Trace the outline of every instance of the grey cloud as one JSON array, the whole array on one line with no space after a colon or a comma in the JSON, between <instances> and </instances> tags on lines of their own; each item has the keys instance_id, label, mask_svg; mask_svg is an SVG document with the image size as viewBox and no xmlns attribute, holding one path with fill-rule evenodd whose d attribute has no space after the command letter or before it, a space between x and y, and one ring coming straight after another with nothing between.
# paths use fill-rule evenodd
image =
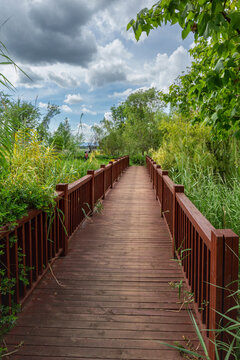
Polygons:
<instances>
[{"instance_id":1,"label":"grey cloud","mask_svg":"<svg viewBox=\"0 0 240 360\"><path fill-rule=\"evenodd\" d=\"M26 0L19 2L12 0L2 0L1 9L1 20L11 18L1 29L1 37L14 59L24 63L39 64L66 63L78 65L86 67L88 62L92 60L93 56L97 51L96 40L93 34L87 30L85 26L92 16L95 9L88 6L88 2L79 0L73 0L69 1L63 0L52 0L37 2L30 2Z\"/></svg>"},{"instance_id":2,"label":"grey cloud","mask_svg":"<svg viewBox=\"0 0 240 360\"><path fill-rule=\"evenodd\" d=\"M97 69L91 70L89 74L88 81L92 86L102 86L109 83L116 82L125 81L126 79L126 74L123 70L115 68L112 68L109 72L108 69L101 69L103 70Z\"/></svg>"},{"instance_id":3,"label":"grey cloud","mask_svg":"<svg viewBox=\"0 0 240 360\"><path fill-rule=\"evenodd\" d=\"M69 1L63 0L49 0L46 2L33 4L33 5L29 12L29 16L33 21L35 25L40 29L44 29L44 31L49 31L55 33L62 33L74 36L75 34L79 32L79 28L87 23L90 18L92 11L84 3L84 1L74 0Z\"/></svg>"},{"instance_id":4,"label":"grey cloud","mask_svg":"<svg viewBox=\"0 0 240 360\"><path fill-rule=\"evenodd\" d=\"M22 84L26 84L33 85L45 79L41 76L32 71L30 68L27 67L22 70L26 73L24 75L24 73L20 71L18 77L18 83ZM25 75L26 74L28 75Z\"/></svg>"},{"instance_id":5,"label":"grey cloud","mask_svg":"<svg viewBox=\"0 0 240 360\"><path fill-rule=\"evenodd\" d=\"M51 72L49 72L48 76L50 80L54 81L55 83L61 87L66 88L76 87L78 84L78 82L73 78L67 74L66 73L62 73L58 75Z\"/></svg>"}]
</instances>

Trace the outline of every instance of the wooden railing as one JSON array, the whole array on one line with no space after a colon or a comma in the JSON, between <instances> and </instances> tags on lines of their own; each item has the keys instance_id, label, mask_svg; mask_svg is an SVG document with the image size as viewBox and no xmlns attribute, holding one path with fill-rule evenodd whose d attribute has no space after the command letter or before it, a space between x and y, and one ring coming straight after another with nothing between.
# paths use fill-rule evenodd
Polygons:
<instances>
[{"instance_id":1,"label":"wooden railing","mask_svg":"<svg viewBox=\"0 0 240 360\"><path fill-rule=\"evenodd\" d=\"M167 225L172 242L173 257L178 257L181 263L186 282L190 291L194 297L195 308L197 317L204 337L209 350L210 358L215 360L215 346L213 342L215 338L216 334L215 330L223 327L226 322L220 314L224 314L236 304L233 294L238 290L238 262L239 240L237 235L231 230L216 230L192 203L184 193L184 187L181 185L177 185L168 177L168 171L163 170L151 158L147 156L146 161L147 168L154 188L156 192L156 198L160 201L161 213ZM220 333L216 338L221 341L231 341L224 333ZM236 309L227 314L234 320L237 316Z\"/></svg>"},{"instance_id":2,"label":"wooden railing","mask_svg":"<svg viewBox=\"0 0 240 360\"><path fill-rule=\"evenodd\" d=\"M3 287L12 287L12 291L0 294L0 306L3 305L11 307L14 304L22 304L37 284L48 269L50 264L60 255L67 255L69 239L82 222L93 210L94 206L99 199L104 198L107 190L112 187L114 182L118 180L122 173L129 165L129 157L125 156L115 161L111 162L107 165L102 165L100 170L92 171L88 171L89 174L70 184L58 184L56 187L57 194L56 199L56 206L49 217L43 210L31 210L28 215L20 220L14 228L4 227L0 232L0 281Z\"/></svg>"}]
</instances>

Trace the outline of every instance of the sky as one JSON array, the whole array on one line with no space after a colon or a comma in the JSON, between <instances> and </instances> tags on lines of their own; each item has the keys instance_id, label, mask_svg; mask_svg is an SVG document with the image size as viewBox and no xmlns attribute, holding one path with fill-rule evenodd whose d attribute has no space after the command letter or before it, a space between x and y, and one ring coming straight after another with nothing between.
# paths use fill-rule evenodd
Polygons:
<instances>
[{"instance_id":1,"label":"sky","mask_svg":"<svg viewBox=\"0 0 240 360\"><path fill-rule=\"evenodd\" d=\"M157 1L147 0L12 0L0 0L0 39L8 49L9 56L28 74L31 80L22 73L11 66L0 65L0 71L15 85L15 92L3 91L10 94L13 98L18 99L36 104L44 115L48 103L55 104L60 107L61 113L51 120L50 128L53 132L64 118L68 118L73 132L77 131L82 113L82 128L87 142L91 136L91 126L99 123L104 117L109 117L111 106L116 106L126 99L132 92L138 89L147 89L153 86L162 91L167 91L168 87L191 63L188 51L192 44L193 40L191 36L183 41L181 37L181 28L177 25L171 26L167 25L150 32L148 37L144 34L137 43L132 30L126 31L127 24L144 6L149 8Z\"/></svg>"}]
</instances>

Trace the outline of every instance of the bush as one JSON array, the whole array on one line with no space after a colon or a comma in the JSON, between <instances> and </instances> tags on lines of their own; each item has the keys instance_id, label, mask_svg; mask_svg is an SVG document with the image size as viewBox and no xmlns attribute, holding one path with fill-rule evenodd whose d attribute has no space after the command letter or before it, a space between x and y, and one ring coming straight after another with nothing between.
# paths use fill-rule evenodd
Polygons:
<instances>
[{"instance_id":1,"label":"bush","mask_svg":"<svg viewBox=\"0 0 240 360\"><path fill-rule=\"evenodd\" d=\"M156 151L152 150L150 152L151 155L157 163L161 165L163 169L169 170L169 169L173 168L180 171L186 167L186 164L192 165L196 165L200 164L202 168L206 169L211 168L215 168L217 165L215 157L210 148L211 140L211 128L202 124L197 124L193 125L190 123L183 120L179 117L175 116L172 120L162 120L160 127L164 135L164 139L160 148Z\"/></svg>"},{"instance_id":2,"label":"bush","mask_svg":"<svg viewBox=\"0 0 240 360\"><path fill-rule=\"evenodd\" d=\"M138 165L142 166L145 165L146 161L145 155L139 154L134 155L130 156L130 165Z\"/></svg>"}]
</instances>

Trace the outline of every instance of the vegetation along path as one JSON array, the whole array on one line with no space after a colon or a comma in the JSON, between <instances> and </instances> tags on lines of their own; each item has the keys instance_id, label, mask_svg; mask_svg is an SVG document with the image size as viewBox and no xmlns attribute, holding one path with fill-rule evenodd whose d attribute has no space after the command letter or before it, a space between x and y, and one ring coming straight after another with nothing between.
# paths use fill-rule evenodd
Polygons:
<instances>
[{"instance_id":1,"label":"vegetation along path","mask_svg":"<svg viewBox=\"0 0 240 360\"><path fill-rule=\"evenodd\" d=\"M85 222L72 238L68 255L56 261L51 272L46 275L25 304L16 326L6 338L9 351L14 350L16 344L23 343L18 352L10 356L10 359L49 359L53 360L66 359L181 359L180 353L162 343L184 342L183 337L193 339L195 335L188 313L180 304L177 291L169 286L169 282L180 281L182 274L180 268L176 262L171 259L171 245L166 226L160 215L159 205L156 199L145 167L130 167L107 195L102 213L94 215L92 219Z\"/></svg>"}]
</instances>

